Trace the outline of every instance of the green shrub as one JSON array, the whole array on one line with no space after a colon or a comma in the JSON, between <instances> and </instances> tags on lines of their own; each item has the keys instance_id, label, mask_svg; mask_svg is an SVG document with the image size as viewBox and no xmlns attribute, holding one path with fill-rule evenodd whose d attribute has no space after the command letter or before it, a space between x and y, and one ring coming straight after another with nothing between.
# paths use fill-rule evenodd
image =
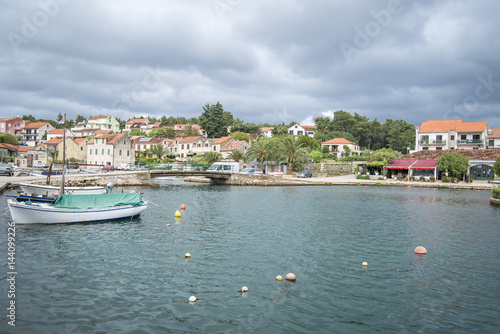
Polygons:
<instances>
[{"instance_id":1,"label":"green shrub","mask_svg":"<svg viewBox=\"0 0 500 334\"><path fill-rule=\"evenodd\" d=\"M357 186L361 186L361 183L357 182L354 184Z\"/></svg>"},{"instance_id":2,"label":"green shrub","mask_svg":"<svg viewBox=\"0 0 500 334\"><path fill-rule=\"evenodd\" d=\"M442 178L442 182L445 183L449 183L450 181L450 180L447 176L443 176Z\"/></svg>"},{"instance_id":3,"label":"green shrub","mask_svg":"<svg viewBox=\"0 0 500 334\"><path fill-rule=\"evenodd\" d=\"M500 188L494 188L493 191L493 198L498 199L500 199Z\"/></svg>"},{"instance_id":4,"label":"green shrub","mask_svg":"<svg viewBox=\"0 0 500 334\"><path fill-rule=\"evenodd\" d=\"M333 183L331 182L325 182L325 185L331 185Z\"/></svg>"},{"instance_id":5,"label":"green shrub","mask_svg":"<svg viewBox=\"0 0 500 334\"><path fill-rule=\"evenodd\" d=\"M357 175L356 178L359 179L368 179L366 180L370 179L370 176L368 175Z\"/></svg>"},{"instance_id":6,"label":"green shrub","mask_svg":"<svg viewBox=\"0 0 500 334\"><path fill-rule=\"evenodd\" d=\"M379 182L378 182L373 185L375 186L381 186L383 185Z\"/></svg>"},{"instance_id":7,"label":"green shrub","mask_svg":"<svg viewBox=\"0 0 500 334\"><path fill-rule=\"evenodd\" d=\"M435 182L435 177L433 176L431 176L430 179L431 182Z\"/></svg>"},{"instance_id":8,"label":"green shrub","mask_svg":"<svg viewBox=\"0 0 500 334\"><path fill-rule=\"evenodd\" d=\"M379 177L378 180L384 180L384 178L383 177Z\"/></svg>"}]
</instances>

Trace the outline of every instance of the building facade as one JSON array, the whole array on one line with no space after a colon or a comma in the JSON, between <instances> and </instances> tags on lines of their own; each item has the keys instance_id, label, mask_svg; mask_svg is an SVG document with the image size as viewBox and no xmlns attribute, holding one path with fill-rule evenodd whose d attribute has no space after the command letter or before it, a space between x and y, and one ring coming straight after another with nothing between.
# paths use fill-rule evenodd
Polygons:
<instances>
[{"instance_id":1,"label":"building facade","mask_svg":"<svg viewBox=\"0 0 500 334\"><path fill-rule=\"evenodd\" d=\"M309 126L303 125L303 126L296 124L291 127L288 130L289 135L291 135L297 137L300 135L306 135L312 138L314 137L315 129L316 131L316 126Z\"/></svg>"},{"instance_id":2,"label":"building facade","mask_svg":"<svg viewBox=\"0 0 500 334\"><path fill-rule=\"evenodd\" d=\"M92 129L111 130L115 133L120 133L120 125L118 121L114 117L110 116L95 116L88 119L87 123L86 128Z\"/></svg>"},{"instance_id":3,"label":"building facade","mask_svg":"<svg viewBox=\"0 0 500 334\"><path fill-rule=\"evenodd\" d=\"M357 154L361 153L359 145L344 138L335 138L321 143L322 148L326 146L329 153L335 155L339 158L341 158L347 155L346 146L350 151L352 153L356 152Z\"/></svg>"},{"instance_id":4,"label":"building facade","mask_svg":"<svg viewBox=\"0 0 500 334\"><path fill-rule=\"evenodd\" d=\"M47 133L53 130L55 128L47 122L34 122L27 125L23 128L22 135L22 142L29 146L38 146L43 142L42 137Z\"/></svg>"},{"instance_id":5,"label":"building facade","mask_svg":"<svg viewBox=\"0 0 500 334\"><path fill-rule=\"evenodd\" d=\"M99 135L95 137L87 143L87 164L101 166L115 166L119 164L133 164L135 160L135 151L133 143L126 134L109 134L107 135Z\"/></svg>"},{"instance_id":6,"label":"building facade","mask_svg":"<svg viewBox=\"0 0 500 334\"><path fill-rule=\"evenodd\" d=\"M16 137L21 136L23 131L23 128L30 123L32 122L30 121L24 121L22 118L18 117L12 117L10 118L0 118L0 132L7 133L12 135Z\"/></svg>"}]
</instances>

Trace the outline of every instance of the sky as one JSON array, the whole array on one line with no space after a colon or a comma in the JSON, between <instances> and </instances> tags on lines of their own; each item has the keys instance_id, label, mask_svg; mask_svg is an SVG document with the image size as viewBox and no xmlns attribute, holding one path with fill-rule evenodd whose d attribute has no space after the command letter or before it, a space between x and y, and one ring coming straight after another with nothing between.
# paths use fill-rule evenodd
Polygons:
<instances>
[{"instance_id":1,"label":"sky","mask_svg":"<svg viewBox=\"0 0 500 334\"><path fill-rule=\"evenodd\" d=\"M30 115L42 119L55 119L59 113L66 114L69 120L81 115L87 118L99 115L113 116L125 120L138 116L197 117L203 112L203 106L220 102L234 117L246 122L274 124L296 122L305 125L314 124L314 117L332 116L337 109L359 114L373 120L402 119L418 127L424 121L436 119L462 119L469 122L487 121L489 127L500 127L500 2L496 0L466 1L367 0L363 1L304 0L148 0L144 1L114 0L49 0L29 1L0 0L0 117Z\"/></svg>"}]
</instances>

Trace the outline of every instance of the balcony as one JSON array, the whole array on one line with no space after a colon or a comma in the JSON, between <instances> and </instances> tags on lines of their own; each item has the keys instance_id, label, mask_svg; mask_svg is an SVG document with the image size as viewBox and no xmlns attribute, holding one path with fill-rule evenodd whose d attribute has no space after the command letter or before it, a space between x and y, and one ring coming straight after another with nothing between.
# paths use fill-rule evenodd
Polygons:
<instances>
[{"instance_id":1,"label":"balcony","mask_svg":"<svg viewBox=\"0 0 500 334\"><path fill-rule=\"evenodd\" d=\"M467 139L463 140L457 140L457 144L482 144L484 142L483 139Z\"/></svg>"},{"instance_id":2,"label":"balcony","mask_svg":"<svg viewBox=\"0 0 500 334\"><path fill-rule=\"evenodd\" d=\"M446 145L447 140L419 140L419 144L432 145Z\"/></svg>"}]
</instances>

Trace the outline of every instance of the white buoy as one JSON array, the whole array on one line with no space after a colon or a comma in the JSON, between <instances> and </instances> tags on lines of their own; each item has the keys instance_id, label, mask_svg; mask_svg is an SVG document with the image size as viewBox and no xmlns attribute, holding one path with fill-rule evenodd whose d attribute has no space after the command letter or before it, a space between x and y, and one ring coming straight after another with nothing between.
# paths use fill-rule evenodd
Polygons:
<instances>
[{"instance_id":1,"label":"white buoy","mask_svg":"<svg viewBox=\"0 0 500 334\"><path fill-rule=\"evenodd\" d=\"M295 274L292 273L288 273L285 277L285 279L291 281L295 281L296 279L296 278Z\"/></svg>"},{"instance_id":2,"label":"white buoy","mask_svg":"<svg viewBox=\"0 0 500 334\"><path fill-rule=\"evenodd\" d=\"M364 266L368 266L368 263L367 262L363 262L362 265Z\"/></svg>"},{"instance_id":3,"label":"white buoy","mask_svg":"<svg viewBox=\"0 0 500 334\"><path fill-rule=\"evenodd\" d=\"M193 303L196 302L197 298L194 296L190 296L189 298L189 302Z\"/></svg>"},{"instance_id":4,"label":"white buoy","mask_svg":"<svg viewBox=\"0 0 500 334\"><path fill-rule=\"evenodd\" d=\"M241 292L248 292L248 287L247 286L243 286L241 289Z\"/></svg>"},{"instance_id":5,"label":"white buoy","mask_svg":"<svg viewBox=\"0 0 500 334\"><path fill-rule=\"evenodd\" d=\"M191 256L191 254L190 253L186 253L185 256L185 258L190 258Z\"/></svg>"}]
</instances>

